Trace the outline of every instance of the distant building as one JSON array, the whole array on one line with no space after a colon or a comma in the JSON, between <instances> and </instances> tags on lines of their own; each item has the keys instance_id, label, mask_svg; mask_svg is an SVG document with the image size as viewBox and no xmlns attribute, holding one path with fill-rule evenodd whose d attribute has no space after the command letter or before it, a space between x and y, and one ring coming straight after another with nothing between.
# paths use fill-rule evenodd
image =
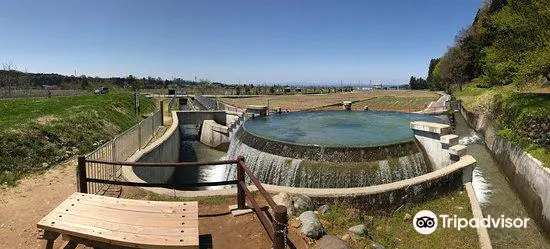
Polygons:
<instances>
[{"instance_id":1,"label":"distant building","mask_svg":"<svg viewBox=\"0 0 550 249\"><path fill-rule=\"evenodd\" d=\"M383 90L384 88L385 87L381 84L376 84L371 87L375 90Z\"/></svg>"}]
</instances>

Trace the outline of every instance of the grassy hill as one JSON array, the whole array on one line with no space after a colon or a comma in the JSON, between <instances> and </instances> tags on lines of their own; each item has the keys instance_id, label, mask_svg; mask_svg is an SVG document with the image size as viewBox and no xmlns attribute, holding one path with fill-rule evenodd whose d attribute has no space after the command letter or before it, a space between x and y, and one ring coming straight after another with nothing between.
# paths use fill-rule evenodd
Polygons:
<instances>
[{"instance_id":1,"label":"grassy hill","mask_svg":"<svg viewBox=\"0 0 550 249\"><path fill-rule=\"evenodd\" d=\"M496 122L499 134L516 145L522 148L541 161L546 167L550 167L550 94L546 93L538 93L529 89L525 89L520 91L512 85L486 88L482 88L473 83L466 86L462 92L457 89L453 91L457 99L461 100L467 109L477 114L488 113L492 119Z\"/></svg>"},{"instance_id":2,"label":"grassy hill","mask_svg":"<svg viewBox=\"0 0 550 249\"><path fill-rule=\"evenodd\" d=\"M53 165L69 158L74 155L86 153L115 136L115 135L137 123L142 119L142 115L150 113L155 109L153 100L142 97L141 101L141 113L137 115L134 114L132 94L128 92L115 92L103 95L89 95L64 97L21 99L0 99L0 152L0 185L13 185L24 175L45 170Z\"/></svg>"}]
</instances>

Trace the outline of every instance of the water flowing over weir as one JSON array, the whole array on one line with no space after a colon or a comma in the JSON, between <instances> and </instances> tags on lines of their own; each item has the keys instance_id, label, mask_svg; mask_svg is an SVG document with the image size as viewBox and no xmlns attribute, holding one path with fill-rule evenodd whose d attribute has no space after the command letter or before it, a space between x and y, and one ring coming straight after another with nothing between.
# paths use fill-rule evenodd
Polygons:
<instances>
[{"instance_id":1,"label":"water flowing over weir","mask_svg":"<svg viewBox=\"0 0 550 249\"><path fill-rule=\"evenodd\" d=\"M457 115L455 133L461 137L459 143L468 145L468 154L472 155L477 161L477 166L474 170L473 181L472 183L477 197L480 201L483 213L485 217L490 216L496 218L503 216L513 218L527 218L529 216L518 195L508 181L497 162L493 158L489 150L485 147L483 138L467 125L464 119L461 115ZM544 231L531 219L526 228L492 228L488 230L494 248L550 248L550 241L544 235Z\"/></svg>"},{"instance_id":2,"label":"water flowing over weir","mask_svg":"<svg viewBox=\"0 0 550 249\"><path fill-rule=\"evenodd\" d=\"M276 155L256 149L244 143L242 138L247 135L245 131L240 131L232 138L226 158L234 158L243 155L248 166L263 183L286 186L317 188L340 188L369 186L393 182L428 173L428 166L421 151L413 150L388 159L377 160L370 162L345 162L339 163L297 159ZM225 180L234 180L236 167L225 167Z\"/></svg>"}]
</instances>

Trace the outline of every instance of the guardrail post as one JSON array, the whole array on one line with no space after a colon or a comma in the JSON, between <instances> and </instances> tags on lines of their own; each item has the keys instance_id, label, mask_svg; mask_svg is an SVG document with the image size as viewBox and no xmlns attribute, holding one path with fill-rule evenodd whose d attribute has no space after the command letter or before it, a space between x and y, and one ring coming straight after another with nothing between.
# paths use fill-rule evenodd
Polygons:
<instances>
[{"instance_id":1,"label":"guardrail post","mask_svg":"<svg viewBox=\"0 0 550 249\"><path fill-rule=\"evenodd\" d=\"M78 180L77 184L78 188L78 192L84 193L88 193L86 178L87 178L86 173L86 160L84 156L79 156L78 158L77 171L77 180Z\"/></svg>"},{"instance_id":2,"label":"guardrail post","mask_svg":"<svg viewBox=\"0 0 550 249\"><path fill-rule=\"evenodd\" d=\"M164 101L161 100L160 103L160 126L164 126Z\"/></svg>"},{"instance_id":3,"label":"guardrail post","mask_svg":"<svg viewBox=\"0 0 550 249\"><path fill-rule=\"evenodd\" d=\"M237 159L237 180L239 183L241 182L245 183L245 173L243 168L242 167L241 163L244 163L244 157L240 156ZM237 194L237 201L238 209L245 209L245 193L244 191L238 183Z\"/></svg>"},{"instance_id":4,"label":"guardrail post","mask_svg":"<svg viewBox=\"0 0 550 249\"><path fill-rule=\"evenodd\" d=\"M273 247L275 249L283 249L286 247L287 231L287 225L288 221L287 212L287 208L282 205L278 205L274 207L274 215L273 230L274 234Z\"/></svg>"},{"instance_id":5,"label":"guardrail post","mask_svg":"<svg viewBox=\"0 0 550 249\"><path fill-rule=\"evenodd\" d=\"M143 121L141 121L138 126L138 149L139 151L142 147L142 127Z\"/></svg>"}]
</instances>

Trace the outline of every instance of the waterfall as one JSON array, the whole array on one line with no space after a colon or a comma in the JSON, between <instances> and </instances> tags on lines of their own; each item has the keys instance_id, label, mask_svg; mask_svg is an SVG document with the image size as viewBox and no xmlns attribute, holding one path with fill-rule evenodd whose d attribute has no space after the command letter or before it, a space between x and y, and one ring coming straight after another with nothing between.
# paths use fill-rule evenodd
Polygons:
<instances>
[{"instance_id":1,"label":"waterfall","mask_svg":"<svg viewBox=\"0 0 550 249\"><path fill-rule=\"evenodd\" d=\"M472 185L477 198L479 202L483 205L487 204L491 195L491 186L486 180L483 175L483 173L477 165L473 172ZM478 143L483 144L484 142L482 137L474 131L472 129L470 135L464 137L459 140L459 144L464 145L468 145Z\"/></svg>"},{"instance_id":2,"label":"waterfall","mask_svg":"<svg viewBox=\"0 0 550 249\"><path fill-rule=\"evenodd\" d=\"M304 160L285 157L258 150L244 143L240 139L241 135L237 132L231 140L226 159L233 159L244 155L246 164L261 182L268 184L287 186L315 188L343 188L369 186L389 183L421 175L427 173L428 166L421 151L412 151L406 155L389 159L370 162L360 162L338 163ZM234 165L225 167L225 180L234 180L236 176L236 168Z\"/></svg>"}]
</instances>

